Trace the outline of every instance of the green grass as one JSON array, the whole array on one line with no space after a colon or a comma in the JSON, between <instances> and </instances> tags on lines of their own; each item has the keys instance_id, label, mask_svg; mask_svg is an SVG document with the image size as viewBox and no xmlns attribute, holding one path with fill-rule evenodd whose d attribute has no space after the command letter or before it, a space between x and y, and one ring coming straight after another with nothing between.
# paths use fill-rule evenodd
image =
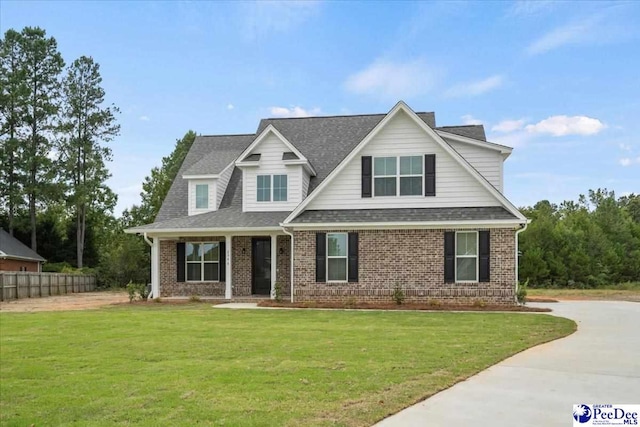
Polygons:
<instances>
[{"instance_id":1,"label":"green grass","mask_svg":"<svg viewBox=\"0 0 640 427\"><path fill-rule=\"evenodd\" d=\"M537 297L561 299L580 300L606 300L629 301L640 302L640 282L628 282L617 285L613 285L592 289L563 289L527 288L527 295L531 297Z\"/></svg>"},{"instance_id":2,"label":"green grass","mask_svg":"<svg viewBox=\"0 0 640 427\"><path fill-rule=\"evenodd\" d=\"M150 304L81 312L0 313L0 424L9 426L48 425L104 426L117 425L165 425L288 426L328 425L365 426L453 384L525 348L573 333L576 326L571 320L538 314L378 312L294 310L216 310L205 304L172 305Z\"/></svg>"}]
</instances>

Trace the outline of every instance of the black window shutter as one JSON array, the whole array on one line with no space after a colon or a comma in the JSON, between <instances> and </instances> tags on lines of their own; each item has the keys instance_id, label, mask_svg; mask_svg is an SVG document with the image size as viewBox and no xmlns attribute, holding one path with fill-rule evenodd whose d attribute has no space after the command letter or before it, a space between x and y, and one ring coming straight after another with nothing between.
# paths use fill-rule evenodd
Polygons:
<instances>
[{"instance_id":1,"label":"black window shutter","mask_svg":"<svg viewBox=\"0 0 640 427\"><path fill-rule=\"evenodd\" d=\"M326 233L316 233L316 282L326 282Z\"/></svg>"},{"instance_id":2,"label":"black window shutter","mask_svg":"<svg viewBox=\"0 0 640 427\"><path fill-rule=\"evenodd\" d=\"M185 282L185 267L186 269L185 260L185 243L180 241L177 245L177 258L176 260L177 282Z\"/></svg>"},{"instance_id":3,"label":"black window shutter","mask_svg":"<svg viewBox=\"0 0 640 427\"><path fill-rule=\"evenodd\" d=\"M361 182L362 190L362 198L368 198L372 197L372 156L361 156L362 168L362 184Z\"/></svg>"},{"instance_id":4,"label":"black window shutter","mask_svg":"<svg viewBox=\"0 0 640 427\"><path fill-rule=\"evenodd\" d=\"M455 232L449 231L444 233L444 279L445 283L455 283Z\"/></svg>"},{"instance_id":5,"label":"black window shutter","mask_svg":"<svg viewBox=\"0 0 640 427\"><path fill-rule=\"evenodd\" d=\"M424 179L425 191L425 196L436 196L436 154L426 154L425 157Z\"/></svg>"},{"instance_id":6,"label":"black window shutter","mask_svg":"<svg viewBox=\"0 0 640 427\"><path fill-rule=\"evenodd\" d=\"M490 233L487 229L486 231L479 231L479 282L490 282Z\"/></svg>"},{"instance_id":7,"label":"black window shutter","mask_svg":"<svg viewBox=\"0 0 640 427\"><path fill-rule=\"evenodd\" d=\"M224 242L219 242L219 281L223 283L226 279L226 243Z\"/></svg>"},{"instance_id":8,"label":"black window shutter","mask_svg":"<svg viewBox=\"0 0 640 427\"><path fill-rule=\"evenodd\" d=\"M358 233L352 232L348 234L348 282L358 282L358 270L359 266L358 253Z\"/></svg>"}]
</instances>

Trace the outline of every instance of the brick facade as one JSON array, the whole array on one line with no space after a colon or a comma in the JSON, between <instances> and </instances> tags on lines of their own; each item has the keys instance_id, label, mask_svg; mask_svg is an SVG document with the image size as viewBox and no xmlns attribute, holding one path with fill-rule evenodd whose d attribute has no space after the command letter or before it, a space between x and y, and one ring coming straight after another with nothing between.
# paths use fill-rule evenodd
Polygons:
<instances>
[{"instance_id":1,"label":"brick facade","mask_svg":"<svg viewBox=\"0 0 640 427\"><path fill-rule=\"evenodd\" d=\"M177 282L177 242L225 241L224 236L212 236L210 237L185 238L178 240L161 240L160 245L160 291L161 297L179 296L210 296L224 298L226 282ZM233 236L232 241L232 272L227 271L227 275L232 274L232 291L233 297L248 297L252 295L252 238L248 236ZM277 236L277 268L276 273L277 281L283 285L283 296L290 297L290 236Z\"/></svg>"},{"instance_id":2,"label":"brick facade","mask_svg":"<svg viewBox=\"0 0 640 427\"><path fill-rule=\"evenodd\" d=\"M39 266L37 261L20 260L14 259L10 259L0 258L0 271L16 271L39 272Z\"/></svg>"},{"instance_id":3,"label":"brick facade","mask_svg":"<svg viewBox=\"0 0 640 427\"><path fill-rule=\"evenodd\" d=\"M407 302L424 302L439 301L445 303L469 303L480 302L506 304L513 304L515 300L515 229L491 229L490 234L490 283L444 283L444 230L358 230L359 237L359 281L355 283L316 283L315 278L315 231L296 231L294 241L295 246L294 299L298 301L338 301L391 302L396 285L403 290ZM351 230L327 230L326 232L347 232Z\"/></svg>"}]
</instances>

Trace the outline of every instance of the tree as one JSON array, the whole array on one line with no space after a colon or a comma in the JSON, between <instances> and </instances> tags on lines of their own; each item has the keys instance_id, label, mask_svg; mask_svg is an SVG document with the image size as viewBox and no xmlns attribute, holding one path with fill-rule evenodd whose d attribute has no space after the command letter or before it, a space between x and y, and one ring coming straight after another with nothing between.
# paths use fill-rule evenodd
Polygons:
<instances>
[{"instance_id":1,"label":"tree","mask_svg":"<svg viewBox=\"0 0 640 427\"><path fill-rule=\"evenodd\" d=\"M55 173L52 167L52 161L49 157L52 146L52 139L51 135L53 118L58 111L59 76L65 64L57 48L57 41L52 37L46 39L46 32L39 28L26 27L21 34L21 43L24 54L24 81L28 89L28 98L24 117L27 130L26 139L24 150L26 173L26 180L24 189L28 198L31 233L31 248L37 252L36 208L38 203L51 195Z\"/></svg>"},{"instance_id":2,"label":"tree","mask_svg":"<svg viewBox=\"0 0 640 427\"><path fill-rule=\"evenodd\" d=\"M126 226L134 226L152 223L157 215L164 200L180 168L196 137L196 133L190 129L182 138L177 140L174 150L170 155L163 158L161 167L154 167L151 171L151 175L146 177L143 186L143 190L141 194L142 202L140 206L134 205L131 209L124 212L123 216L126 220Z\"/></svg>"},{"instance_id":3,"label":"tree","mask_svg":"<svg viewBox=\"0 0 640 427\"><path fill-rule=\"evenodd\" d=\"M22 196L23 168L21 164L21 129L29 91L26 85L24 64L25 58L22 43L22 35L14 30L8 30L0 41L0 116L2 120L0 128L0 135L2 143L0 145L0 198L6 206L9 233L13 236L15 211L25 202Z\"/></svg>"},{"instance_id":4,"label":"tree","mask_svg":"<svg viewBox=\"0 0 640 427\"><path fill-rule=\"evenodd\" d=\"M102 80L99 70L99 65L90 57L82 56L71 64L62 85L62 95L61 122L58 129L61 134L58 150L63 168L62 174L68 186L68 201L74 212L76 224L76 253L77 267L82 269L87 227L87 216L90 209L112 210L115 203L115 196L105 184L110 175L104 163L111 160L111 149L100 144L112 140L119 132L120 127L116 122L114 114L119 111L115 106L103 107L105 93L101 85Z\"/></svg>"}]
</instances>

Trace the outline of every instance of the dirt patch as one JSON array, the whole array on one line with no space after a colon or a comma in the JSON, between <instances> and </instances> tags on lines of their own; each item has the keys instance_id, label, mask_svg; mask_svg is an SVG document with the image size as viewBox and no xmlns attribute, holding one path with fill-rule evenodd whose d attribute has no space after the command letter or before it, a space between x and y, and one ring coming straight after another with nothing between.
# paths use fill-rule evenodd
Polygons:
<instances>
[{"instance_id":1,"label":"dirt patch","mask_svg":"<svg viewBox=\"0 0 640 427\"><path fill-rule=\"evenodd\" d=\"M110 292L93 292L70 294L39 298L30 298L7 301L0 303L0 312L28 312L51 311L79 310L96 309L104 306L128 301L127 293L123 292Z\"/></svg>"},{"instance_id":2,"label":"dirt patch","mask_svg":"<svg viewBox=\"0 0 640 427\"><path fill-rule=\"evenodd\" d=\"M551 309L546 308L510 305L494 305L488 304L484 305L478 304L474 305L450 304L417 304L409 303L405 304L385 303L376 304L368 303L342 303L338 302L334 303L309 302L303 303L278 302L273 300L265 300L258 303L258 306L265 307L304 308L355 309L394 310L411 310L434 311L483 311L520 312L550 312Z\"/></svg>"},{"instance_id":3,"label":"dirt patch","mask_svg":"<svg viewBox=\"0 0 640 427\"><path fill-rule=\"evenodd\" d=\"M560 302L556 299L545 297L540 296L540 297L535 296L533 297L528 297L526 298L526 302L545 303L555 303Z\"/></svg>"}]
</instances>

